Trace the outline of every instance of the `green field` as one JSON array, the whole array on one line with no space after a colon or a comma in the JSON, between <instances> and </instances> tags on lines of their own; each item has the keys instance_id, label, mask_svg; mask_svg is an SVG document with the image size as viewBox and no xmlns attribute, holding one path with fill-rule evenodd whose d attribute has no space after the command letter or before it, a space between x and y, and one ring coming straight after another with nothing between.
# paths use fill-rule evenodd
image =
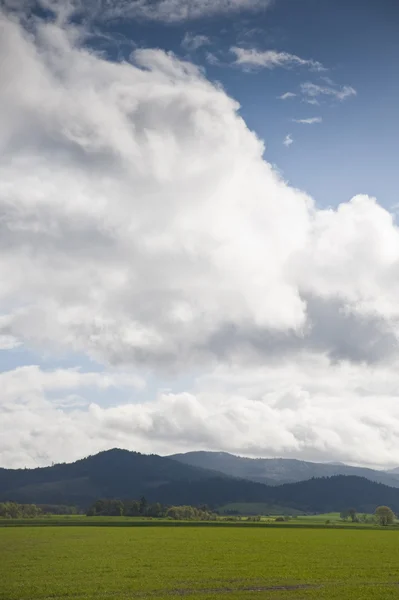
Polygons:
<instances>
[{"instance_id":1,"label":"green field","mask_svg":"<svg viewBox=\"0 0 399 600\"><path fill-rule=\"evenodd\" d=\"M281 515L285 514L292 515L298 515L302 513L294 509L287 509L277 505L272 505L264 503L230 503L219 508L219 513L222 514L231 513L232 511L242 515Z\"/></svg>"},{"instance_id":2,"label":"green field","mask_svg":"<svg viewBox=\"0 0 399 600\"><path fill-rule=\"evenodd\" d=\"M349 520L343 521L337 512L325 514L293 517L288 517L282 522L278 522L277 515L259 517L259 521L254 522L252 517L242 517L219 516L216 521L192 521L174 520L167 518L160 518L154 519L143 517L115 517L105 516L87 517L83 515L46 515L33 518L0 519L0 528L31 527L69 527L73 526L86 527L145 527L188 527L213 528L228 527L251 528L255 527L268 528L323 528L341 528L373 529L384 529L373 523L353 523Z\"/></svg>"},{"instance_id":3,"label":"green field","mask_svg":"<svg viewBox=\"0 0 399 600\"><path fill-rule=\"evenodd\" d=\"M155 600L179 598L211 600L217 598L294 600L362 600L399 598L399 531L391 530L334 529L246 527L53 527L6 527L0 529L0 600L125 600L139 598L151 598Z\"/></svg>"}]
</instances>

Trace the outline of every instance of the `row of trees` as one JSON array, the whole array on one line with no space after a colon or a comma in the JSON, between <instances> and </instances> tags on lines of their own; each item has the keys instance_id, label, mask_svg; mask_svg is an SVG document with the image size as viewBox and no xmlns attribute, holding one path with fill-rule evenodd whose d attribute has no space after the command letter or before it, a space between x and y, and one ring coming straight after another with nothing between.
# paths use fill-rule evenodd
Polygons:
<instances>
[{"instance_id":1,"label":"row of trees","mask_svg":"<svg viewBox=\"0 0 399 600\"><path fill-rule=\"evenodd\" d=\"M391 508L384 506L378 506L374 514L375 515L362 514L358 514L356 509L352 508L342 511L340 514L341 519L346 520L350 519L353 522L372 523L376 523L382 526L386 526L394 524L395 519L395 515Z\"/></svg>"},{"instance_id":2,"label":"row of trees","mask_svg":"<svg viewBox=\"0 0 399 600\"><path fill-rule=\"evenodd\" d=\"M159 503L149 504L143 496L140 500L130 500L124 501L113 499L97 500L87 511L87 516L124 516L137 517L168 518L175 520L216 520L216 515L205 505L199 507L189 506L165 506ZM20 504L13 502L0 503L0 518L34 518L46 513L62 513L55 509L68 509L68 514L76 514L76 507L57 507L43 504L43 508L33 504ZM370 523L376 523L382 526L392 525L395 521L395 515L391 508L384 506L379 506L373 515L359 514L353 508L342 511L339 516L344 520L349 520L353 522Z\"/></svg>"},{"instance_id":3,"label":"row of trees","mask_svg":"<svg viewBox=\"0 0 399 600\"><path fill-rule=\"evenodd\" d=\"M174 520L193 520L198 521L205 520L207 521L212 520L216 520L217 518L216 514L212 513L205 507L199 508L191 506L171 506L165 511L165 516Z\"/></svg>"},{"instance_id":4,"label":"row of trees","mask_svg":"<svg viewBox=\"0 0 399 600\"><path fill-rule=\"evenodd\" d=\"M176 520L211 520L217 517L209 510L207 506L196 507L190 506L164 506L159 503L149 504L144 497L139 500L126 500L128 501L102 499L97 501L91 506L87 512L87 516L120 516L137 517L170 518Z\"/></svg>"},{"instance_id":5,"label":"row of trees","mask_svg":"<svg viewBox=\"0 0 399 600\"><path fill-rule=\"evenodd\" d=\"M39 507L43 515L76 515L82 513L76 506L63 505L51 504L41 504L37 506Z\"/></svg>"},{"instance_id":6,"label":"row of trees","mask_svg":"<svg viewBox=\"0 0 399 600\"><path fill-rule=\"evenodd\" d=\"M33 504L19 504L12 502L5 502L0 504L0 518L5 518L9 519L16 518L34 518L40 515L42 511L40 508Z\"/></svg>"}]
</instances>

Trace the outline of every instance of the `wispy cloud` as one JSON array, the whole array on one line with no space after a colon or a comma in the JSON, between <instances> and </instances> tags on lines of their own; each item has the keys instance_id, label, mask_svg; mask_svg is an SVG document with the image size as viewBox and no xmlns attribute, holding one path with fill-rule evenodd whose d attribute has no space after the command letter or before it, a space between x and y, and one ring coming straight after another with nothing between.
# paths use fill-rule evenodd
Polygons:
<instances>
[{"instance_id":1,"label":"wispy cloud","mask_svg":"<svg viewBox=\"0 0 399 600\"><path fill-rule=\"evenodd\" d=\"M80 14L97 20L120 19L127 18L167 22L172 23L192 20L219 15L235 14L242 11L256 12L265 10L272 5L273 0L114 0L110 1L104 0L2 0L0 4L8 10L14 10L21 13L25 13L29 10L34 10L38 5L57 14L63 22L73 14Z\"/></svg>"},{"instance_id":2,"label":"wispy cloud","mask_svg":"<svg viewBox=\"0 0 399 600\"><path fill-rule=\"evenodd\" d=\"M322 117L312 117L314 118L297 119L293 119L293 122L300 124L305 124L309 125L322 123Z\"/></svg>"},{"instance_id":3,"label":"wispy cloud","mask_svg":"<svg viewBox=\"0 0 399 600\"><path fill-rule=\"evenodd\" d=\"M231 14L243 11L257 11L266 9L272 4L272 0L155 0L139 0L133 3L124 1L121 2L127 9L138 16L148 19L166 21L172 22L177 21L192 20L203 17L213 16L219 14Z\"/></svg>"},{"instance_id":4,"label":"wispy cloud","mask_svg":"<svg viewBox=\"0 0 399 600\"><path fill-rule=\"evenodd\" d=\"M294 142L294 141L291 134L287 134L283 142L283 145L287 147L290 147Z\"/></svg>"},{"instance_id":5,"label":"wispy cloud","mask_svg":"<svg viewBox=\"0 0 399 600\"><path fill-rule=\"evenodd\" d=\"M202 35L196 35L187 31L181 43L182 48L188 51L194 51L202 47L210 44L211 42L208 36Z\"/></svg>"},{"instance_id":6,"label":"wispy cloud","mask_svg":"<svg viewBox=\"0 0 399 600\"><path fill-rule=\"evenodd\" d=\"M308 104L315 106L319 106L320 104L320 103L316 98L312 98L306 97L302 99L302 101Z\"/></svg>"},{"instance_id":7,"label":"wispy cloud","mask_svg":"<svg viewBox=\"0 0 399 600\"><path fill-rule=\"evenodd\" d=\"M280 68L289 68L295 66L301 66L308 67L312 70L317 71L321 71L325 70L321 63L312 59L304 59L296 55L285 52L280 52L273 50L259 51L255 49L248 49L237 47L232 47L231 50L236 56L235 64L245 67L250 67L271 69Z\"/></svg>"},{"instance_id":8,"label":"wispy cloud","mask_svg":"<svg viewBox=\"0 0 399 600\"><path fill-rule=\"evenodd\" d=\"M301 91L303 95L309 98L314 100L318 97L324 95L333 97L340 101L342 101L350 97L357 95L357 91L351 86L339 86L335 84L331 85L325 86L318 85L310 82L306 82L301 85Z\"/></svg>"},{"instance_id":9,"label":"wispy cloud","mask_svg":"<svg viewBox=\"0 0 399 600\"><path fill-rule=\"evenodd\" d=\"M235 14L242 11L262 11L266 9L272 4L272 0L133 0L113 0L109 2L94 0L42 0L43 4L59 9L66 5L71 6L74 10L95 16L102 19L125 18L135 18L156 21L172 22L187 21L217 15ZM32 4L34 0L21 0ZM16 0L5 0L10 3Z\"/></svg>"},{"instance_id":10,"label":"wispy cloud","mask_svg":"<svg viewBox=\"0 0 399 600\"><path fill-rule=\"evenodd\" d=\"M208 64L209 64L212 66L223 66L223 64L216 54L213 53L208 51L208 52L205 53L205 58Z\"/></svg>"},{"instance_id":11,"label":"wispy cloud","mask_svg":"<svg viewBox=\"0 0 399 600\"><path fill-rule=\"evenodd\" d=\"M277 98L281 100L285 100L293 98L297 96L297 94L292 92L287 92L277 97Z\"/></svg>"}]
</instances>

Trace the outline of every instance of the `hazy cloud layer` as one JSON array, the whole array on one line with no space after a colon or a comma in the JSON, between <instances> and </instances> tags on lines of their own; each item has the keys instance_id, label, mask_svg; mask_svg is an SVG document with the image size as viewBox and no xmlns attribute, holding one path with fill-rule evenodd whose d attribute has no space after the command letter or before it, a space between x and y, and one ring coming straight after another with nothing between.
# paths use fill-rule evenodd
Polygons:
<instances>
[{"instance_id":1,"label":"hazy cloud layer","mask_svg":"<svg viewBox=\"0 0 399 600\"><path fill-rule=\"evenodd\" d=\"M43 465L56 461L70 460L115 446L148 452L166 453L207 448L237 452L254 456L286 456L318 461L338 460L371 465L394 465L397 460L397 449L399 441L399 410L397 402L398 363L382 366L353 365L347 362L333 363L321 355L304 352L296 356L295 361L283 360L259 367L220 366L196 382L196 389L188 393L161 393L152 402L117 405L106 408L86 401L85 390L114 385L116 389L129 384L123 380L110 382L97 374L82 374L66 371L47 373L32 367L0 374L0 382L3 391L0 403L1 428L0 445L1 464L14 467Z\"/></svg>"},{"instance_id":2,"label":"hazy cloud layer","mask_svg":"<svg viewBox=\"0 0 399 600\"><path fill-rule=\"evenodd\" d=\"M197 372L196 382L184 393L161 394L147 402L102 408L96 404L65 408L69 396L84 397L88 385L95 389L105 376L57 371L49 375L28 365L18 372L1 373L0 462L16 466L72 458L115 444L146 451L171 451L187 447L220 448L255 454L280 454L381 464L399 461L396 396L398 387L399 233L391 215L372 198L361 194L336 209L320 210L306 194L289 186L263 157L264 146L238 114L239 105L194 66L160 50L136 50L130 64L111 63L83 48L78 30L38 22L30 35L3 14L0 23L0 76L0 344L8 350L22 343L34 349L80 353L128 372L141 368L154 374ZM123 379L123 386L134 390L142 383Z\"/></svg>"}]
</instances>

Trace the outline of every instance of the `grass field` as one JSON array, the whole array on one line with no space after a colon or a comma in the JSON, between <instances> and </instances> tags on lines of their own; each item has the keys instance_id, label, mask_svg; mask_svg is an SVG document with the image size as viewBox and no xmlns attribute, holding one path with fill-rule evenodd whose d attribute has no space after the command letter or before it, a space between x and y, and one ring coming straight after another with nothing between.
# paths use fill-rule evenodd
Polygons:
<instances>
[{"instance_id":1,"label":"grass field","mask_svg":"<svg viewBox=\"0 0 399 600\"><path fill-rule=\"evenodd\" d=\"M376 524L359 522L353 524L350 519L345 521L341 519L339 513L331 513L312 515L301 515L290 517L283 523L276 522L276 518L284 515L280 514L261 516L259 522L252 522L251 517L237 516L219 516L216 521L175 521L166 518L160 519L150 519L143 517L87 517L83 515L43 515L35 518L5 519L0 518L0 527L39 526L52 526L113 527L195 527L230 527L234 526L241 527L316 527L323 528L327 527L342 528L349 528L376 529ZM395 526L399 525L397 521Z\"/></svg>"},{"instance_id":2,"label":"grass field","mask_svg":"<svg viewBox=\"0 0 399 600\"><path fill-rule=\"evenodd\" d=\"M277 505L272 505L264 503L229 503L219 508L220 515L233 511L238 513L236 514L247 515L282 515L286 514L291 515L298 515L302 512L294 509L287 509Z\"/></svg>"},{"instance_id":3,"label":"grass field","mask_svg":"<svg viewBox=\"0 0 399 600\"><path fill-rule=\"evenodd\" d=\"M177 598L212 600L219 598L246 599L263 598L279 600L369 600L399 598L399 531L392 530L272 528L168 527L53 527L0 528L0 600L121 600L148 598L163 600Z\"/></svg>"},{"instance_id":4,"label":"grass field","mask_svg":"<svg viewBox=\"0 0 399 600\"><path fill-rule=\"evenodd\" d=\"M332 518L328 515L303 516L282 522L275 521L277 516L261 517L259 521L253 522L250 517L221 517L214 521L176 521L169 519L151 519L140 517L108 517L104 516L96 517L54 515L27 519L0 519L0 528L35 527L69 527L73 526L80 527L121 527L128 528L141 527L145 528L162 527L174 528L179 527L220 528L226 527L251 528L313 528L370 529L374 530L379 528L383 530L386 529L371 523L353 523L349 520L344 521L337 516ZM394 527L399 526L395 523Z\"/></svg>"}]
</instances>

